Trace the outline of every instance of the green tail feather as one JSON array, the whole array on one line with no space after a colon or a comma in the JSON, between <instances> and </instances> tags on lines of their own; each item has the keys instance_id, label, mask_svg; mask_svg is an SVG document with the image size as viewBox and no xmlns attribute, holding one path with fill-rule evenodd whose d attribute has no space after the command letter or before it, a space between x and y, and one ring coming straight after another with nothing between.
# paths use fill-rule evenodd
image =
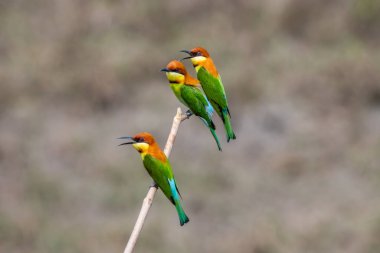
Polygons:
<instances>
[{"instance_id":1,"label":"green tail feather","mask_svg":"<svg viewBox=\"0 0 380 253\"><path fill-rule=\"evenodd\" d=\"M214 129L210 127L211 128L209 128L217 144L219 151L222 151L221 145L220 144L218 138Z\"/></svg>"},{"instance_id":2,"label":"green tail feather","mask_svg":"<svg viewBox=\"0 0 380 253\"><path fill-rule=\"evenodd\" d=\"M176 201L175 206L179 217L180 223L181 227L182 226L186 223L189 222L189 219L182 208L181 203L180 205L179 201Z\"/></svg>"},{"instance_id":3,"label":"green tail feather","mask_svg":"<svg viewBox=\"0 0 380 253\"><path fill-rule=\"evenodd\" d=\"M227 136L227 142L231 141L229 140L232 139L236 139L236 136L232 128L230 117L228 110L229 109L224 109L222 110L223 120Z\"/></svg>"}]
</instances>

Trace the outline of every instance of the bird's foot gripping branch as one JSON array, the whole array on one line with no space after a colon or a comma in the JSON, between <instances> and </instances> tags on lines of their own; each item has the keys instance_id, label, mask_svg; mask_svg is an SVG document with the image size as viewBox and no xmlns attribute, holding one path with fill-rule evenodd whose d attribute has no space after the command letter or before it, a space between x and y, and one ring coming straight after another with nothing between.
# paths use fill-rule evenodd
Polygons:
<instances>
[{"instance_id":1,"label":"bird's foot gripping branch","mask_svg":"<svg viewBox=\"0 0 380 253\"><path fill-rule=\"evenodd\" d=\"M191 110L188 110L184 113L186 114L186 118L189 119L193 114Z\"/></svg>"}]
</instances>

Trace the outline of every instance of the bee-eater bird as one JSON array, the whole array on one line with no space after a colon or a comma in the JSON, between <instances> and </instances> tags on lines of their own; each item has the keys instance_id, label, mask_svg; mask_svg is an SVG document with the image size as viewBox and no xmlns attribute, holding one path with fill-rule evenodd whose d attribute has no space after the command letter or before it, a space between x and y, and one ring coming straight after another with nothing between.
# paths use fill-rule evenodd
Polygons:
<instances>
[{"instance_id":1,"label":"bee-eater bird","mask_svg":"<svg viewBox=\"0 0 380 253\"><path fill-rule=\"evenodd\" d=\"M227 99L223 84L220 76L214 64L212 59L206 49L200 47L196 47L189 51L187 50L180 50L190 55L182 59L190 59L197 73L197 77L208 99L215 110L222 120L224 124L227 135L227 143L231 139L236 139L236 136L232 128L231 121L231 116L229 111Z\"/></svg>"},{"instance_id":2,"label":"bee-eater bird","mask_svg":"<svg viewBox=\"0 0 380 253\"><path fill-rule=\"evenodd\" d=\"M186 70L185 66L179 61L173 60L164 68L160 70L166 72L166 75L169 82L172 90L179 101L189 108L191 112L200 118L209 129L213 136L215 140L219 150L222 150L217 136L215 132L215 126L212 120L213 109L211 105L203 93L200 88L199 81L191 76Z\"/></svg>"},{"instance_id":3,"label":"bee-eater bird","mask_svg":"<svg viewBox=\"0 0 380 253\"><path fill-rule=\"evenodd\" d=\"M154 138L150 133L143 132L138 134L133 137L128 136L126 137L121 137L118 139L128 139L131 141L120 144L121 145L125 145L132 144L135 149L139 152L143 161L143 164L149 174L168 199L174 204L178 213L181 227L190 220L185 213L181 205L180 200L180 196L169 161L164 153L156 142Z\"/></svg>"}]
</instances>

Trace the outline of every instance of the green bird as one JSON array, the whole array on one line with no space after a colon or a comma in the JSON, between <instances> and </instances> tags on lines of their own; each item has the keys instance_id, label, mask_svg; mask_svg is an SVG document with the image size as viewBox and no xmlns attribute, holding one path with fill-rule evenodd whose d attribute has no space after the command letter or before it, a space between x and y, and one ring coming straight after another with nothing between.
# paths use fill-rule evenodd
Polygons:
<instances>
[{"instance_id":1,"label":"green bird","mask_svg":"<svg viewBox=\"0 0 380 253\"><path fill-rule=\"evenodd\" d=\"M191 76L186 70L185 66L179 61L173 60L164 68L160 70L166 72L166 75L172 89L179 101L189 108L190 112L188 115L194 114L200 118L209 129L213 136L220 151L222 150L217 136L215 130L215 125L211 118L213 113L213 109L211 105L203 93L200 89L199 81Z\"/></svg>"},{"instance_id":2,"label":"green bird","mask_svg":"<svg viewBox=\"0 0 380 253\"><path fill-rule=\"evenodd\" d=\"M150 133L145 132L137 134L133 137L121 137L118 139L128 139L132 141L130 141L119 145L123 145L132 144L135 149L140 153L143 161L143 164L149 174L168 199L175 205L179 218L181 227L190 220L189 219L182 208L180 201L180 195L169 161L166 156L157 143L154 138Z\"/></svg>"},{"instance_id":3,"label":"green bird","mask_svg":"<svg viewBox=\"0 0 380 253\"><path fill-rule=\"evenodd\" d=\"M197 77L208 99L215 110L222 120L224 124L227 136L227 143L232 139L236 139L236 136L232 128L231 121L231 115L228 106L227 98L221 78L214 64L212 59L206 49L200 47L196 47L189 51L187 50L181 50L190 55L182 59L190 59L197 73Z\"/></svg>"}]
</instances>

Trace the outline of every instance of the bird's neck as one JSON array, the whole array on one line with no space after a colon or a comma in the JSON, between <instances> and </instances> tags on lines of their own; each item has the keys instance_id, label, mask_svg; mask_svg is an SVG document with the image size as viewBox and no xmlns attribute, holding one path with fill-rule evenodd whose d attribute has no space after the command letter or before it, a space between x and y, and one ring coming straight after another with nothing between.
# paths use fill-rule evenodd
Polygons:
<instances>
[{"instance_id":1,"label":"bird's neck","mask_svg":"<svg viewBox=\"0 0 380 253\"><path fill-rule=\"evenodd\" d=\"M190 75L189 74L185 76L185 85L194 86L199 86L199 82L198 79L194 78Z\"/></svg>"},{"instance_id":2,"label":"bird's neck","mask_svg":"<svg viewBox=\"0 0 380 253\"><path fill-rule=\"evenodd\" d=\"M219 74L214 64L212 59L210 58L205 58L207 59L203 61L198 64L199 65L194 66L197 74L201 67L203 67L213 76L217 78L218 78Z\"/></svg>"},{"instance_id":3,"label":"bird's neck","mask_svg":"<svg viewBox=\"0 0 380 253\"><path fill-rule=\"evenodd\" d=\"M145 154L141 153L141 156L144 161L145 156L148 154L157 159L163 162L165 162L167 161L167 157L166 156L157 143L152 143L154 144L149 145L149 148Z\"/></svg>"}]
</instances>

